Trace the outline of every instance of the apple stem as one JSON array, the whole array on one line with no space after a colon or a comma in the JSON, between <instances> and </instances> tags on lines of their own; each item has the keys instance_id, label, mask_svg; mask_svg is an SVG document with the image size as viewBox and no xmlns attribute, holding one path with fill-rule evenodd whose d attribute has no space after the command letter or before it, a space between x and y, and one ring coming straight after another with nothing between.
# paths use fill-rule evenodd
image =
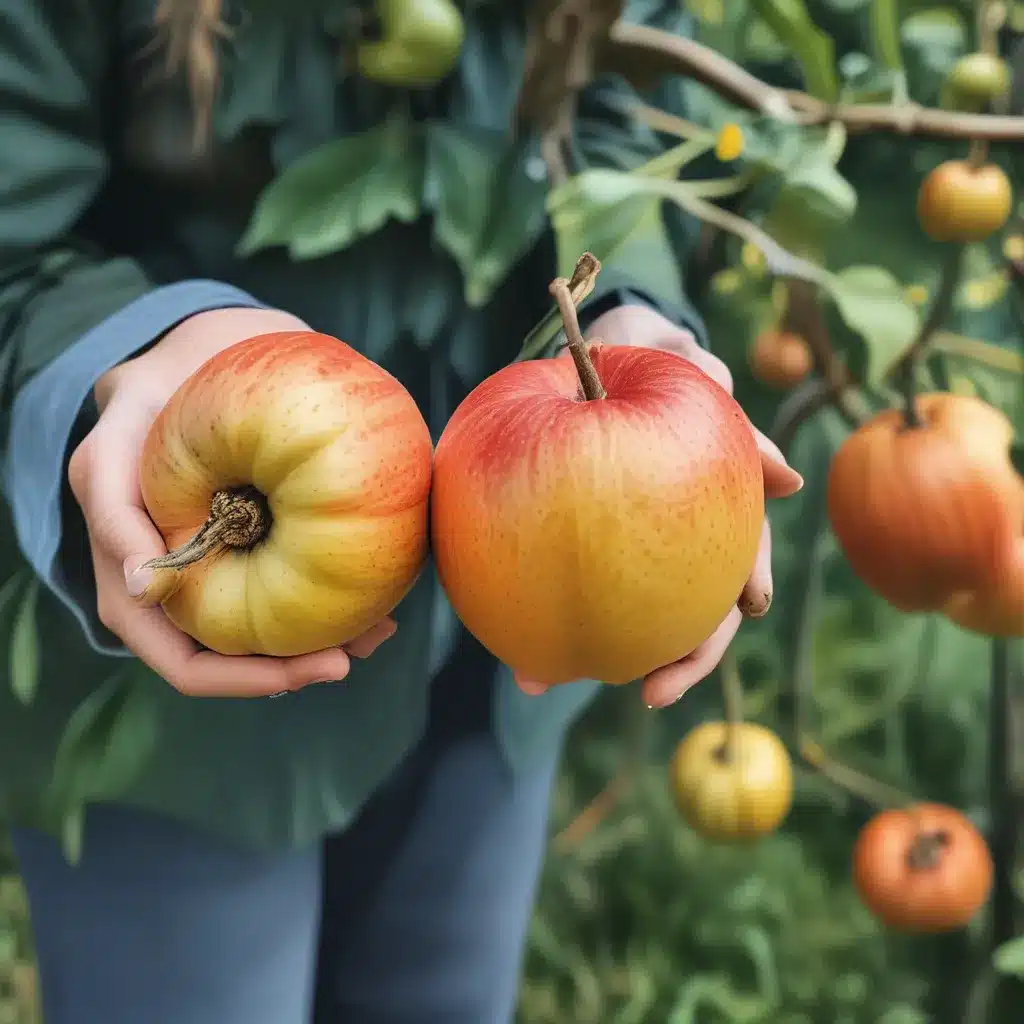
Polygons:
<instances>
[{"instance_id":1,"label":"apple stem","mask_svg":"<svg viewBox=\"0 0 1024 1024\"><path fill-rule=\"evenodd\" d=\"M721 664L722 693L726 725L725 742L720 753L724 763L734 763L738 760L739 750L739 728L743 721L744 696L742 682L737 661L731 652L727 652Z\"/></svg>"},{"instance_id":2,"label":"apple stem","mask_svg":"<svg viewBox=\"0 0 1024 1024\"><path fill-rule=\"evenodd\" d=\"M570 280L563 278L557 278L550 284L549 291L557 303L562 319L567 341L567 345L574 362L585 400L592 401L606 398L607 394L591 358L584 338L579 325L575 299Z\"/></svg>"},{"instance_id":3,"label":"apple stem","mask_svg":"<svg viewBox=\"0 0 1024 1024\"><path fill-rule=\"evenodd\" d=\"M271 514L265 497L255 487L248 487L220 490L214 493L210 505L209 517L192 538L179 548L146 562L142 568L181 570L224 547L246 549L253 547L268 534L271 523Z\"/></svg>"}]
</instances>

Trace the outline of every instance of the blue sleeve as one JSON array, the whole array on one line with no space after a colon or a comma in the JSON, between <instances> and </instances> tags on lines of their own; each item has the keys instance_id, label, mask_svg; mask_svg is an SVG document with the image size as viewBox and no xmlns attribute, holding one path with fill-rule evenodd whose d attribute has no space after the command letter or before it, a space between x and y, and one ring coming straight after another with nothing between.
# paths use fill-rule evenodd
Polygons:
<instances>
[{"instance_id":1,"label":"blue sleeve","mask_svg":"<svg viewBox=\"0 0 1024 1024\"><path fill-rule=\"evenodd\" d=\"M61 554L66 531L65 472L72 436L93 387L103 373L142 350L180 322L200 312L229 307L267 308L248 293L216 281L193 280L153 289L99 323L39 371L18 392L12 404L6 458L3 470L5 489L19 546L40 579L76 616L94 649L107 653L126 654L97 620L92 576L65 564Z\"/></svg>"}]
</instances>

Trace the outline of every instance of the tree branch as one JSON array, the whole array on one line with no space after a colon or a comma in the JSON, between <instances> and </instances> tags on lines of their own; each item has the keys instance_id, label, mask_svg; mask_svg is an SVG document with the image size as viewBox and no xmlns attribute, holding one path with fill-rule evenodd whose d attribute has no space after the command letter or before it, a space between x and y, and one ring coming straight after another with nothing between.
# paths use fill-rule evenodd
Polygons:
<instances>
[{"instance_id":1,"label":"tree branch","mask_svg":"<svg viewBox=\"0 0 1024 1024\"><path fill-rule=\"evenodd\" d=\"M874 105L825 103L803 92L774 88L708 46L664 30L620 21L613 23L597 62L602 69L620 73L632 81L644 83L665 74L681 75L702 83L728 101L755 112L805 126L841 122L851 132L886 132L935 138L999 141L1024 141L1024 117L969 114L922 107L915 104Z\"/></svg>"}]
</instances>

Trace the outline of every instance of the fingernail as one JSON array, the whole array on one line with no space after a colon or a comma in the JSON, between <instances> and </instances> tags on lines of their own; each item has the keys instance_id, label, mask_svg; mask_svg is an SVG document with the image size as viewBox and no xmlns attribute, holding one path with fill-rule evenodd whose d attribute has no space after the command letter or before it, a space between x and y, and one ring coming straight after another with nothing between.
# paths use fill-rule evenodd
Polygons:
<instances>
[{"instance_id":1,"label":"fingernail","mask_svg":"<svg viewBox=\"0 0 1024 1024\"><path fill-rule=\"evenodd\" d=\"M740 609L747 618L760 618L767 614L771 606L773 598L773 592L762 592L760 601L755 601L751 599L741 600Z\"/></svg>"},{"instance_id":2,"label":"fingernail","mask_svg":"<svg viewBox=\"0 0 1024 1024\"><path fill-rule=\"evenodd\" d=\"M284 690L273 693L267 695L268 699L275 699L289 694L295 691L287 690Z\"/></svg>"},{"instance_id":3,"label":"fingernail","mask_svg":"<svg viewBox=\"0 0 1024 1024\"><path fill-rule=\"evenodd\" d=\"M144 594L153 581L153 570L142 566L132 570L128 570L126 561L125 574L125 582L127 591L131 597L138 598Z\"/></svg>"}]
</instances>

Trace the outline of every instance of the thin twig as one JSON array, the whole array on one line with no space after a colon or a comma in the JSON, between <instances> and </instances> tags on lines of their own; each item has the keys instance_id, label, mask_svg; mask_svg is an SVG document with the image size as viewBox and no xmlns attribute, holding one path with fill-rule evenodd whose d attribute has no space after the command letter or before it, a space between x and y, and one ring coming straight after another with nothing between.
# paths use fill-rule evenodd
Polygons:
<instances>
[{"instance_id":1,"label":"thin twig","mask_svg":"<svg viewBox=\"0 0 1024 1024\"><path fill-rule=\"evenodd\" d=\"M612 26L598 65L624 74L627 78L640 72L646 78L659 74L678 74L702 83L727 100L756 113L807 126L840 122L851 132L889 132L922 137L956 139L983 138L992 141L1024 141L1024 117L961 113L912 105L829 104L798 91L775 88L707 46L665 30L619 21Z\"/></svg>"},{"instance_id":2,"label":"thin twig","mask_svg":"<svg viewBox=\"0 0 1024 1024\"><path fill-rule=\"evenodd\" d=\"M744 703L743 686L736 657L730 648L722 659L720 670L720 678L726 724L725 755L727 763L735 763L738 758L739 727L743 721L743 707Z\"/></svg>"},{"instance_id":3,"label":"thin twig","mask_svg":"<svg viewBox=\"0 0 1024 1024\"><path fill-rule=\"evenodd\" d=\"M792 444L800 428L820 411L833 403L834 391L822 378L814 377L803 382L790 392L778 407L774 421L769 431L769 436L784 453Z\"/></svg>"},{"instance_id":4,"label":"thin twig","mask_svg":"<svg viewBox=\"0 0 1024 1024\"><path fill-rule=\"evenodd\" d=\"M859 395L846 367L836 354L821 306L817 287L808 282L794 278L786 281L787 297L786 323L788 327L805 339L810 349L819 373L829 387L832 402L851 428L860 425L866 417L866 410L862 402L858 403L855 398Z\"/></svg>"},{"instance_id":5,"label":"thin twig","mask_svg":"<svg viewBox=\"0 0 1024 1024\"><path fill-rule=\"evenodd\" d=\"M929 312L922 324L914 341L893 367L891 374L900 384L904 399L904 415L908 426L919 426L920 422L916 407L916 371L937 332L947 320L952 310L956 292L959 283L964 253L964 245L952 244L948 249L943 262L939 284Z\"/></svg>"}]
</instances>

